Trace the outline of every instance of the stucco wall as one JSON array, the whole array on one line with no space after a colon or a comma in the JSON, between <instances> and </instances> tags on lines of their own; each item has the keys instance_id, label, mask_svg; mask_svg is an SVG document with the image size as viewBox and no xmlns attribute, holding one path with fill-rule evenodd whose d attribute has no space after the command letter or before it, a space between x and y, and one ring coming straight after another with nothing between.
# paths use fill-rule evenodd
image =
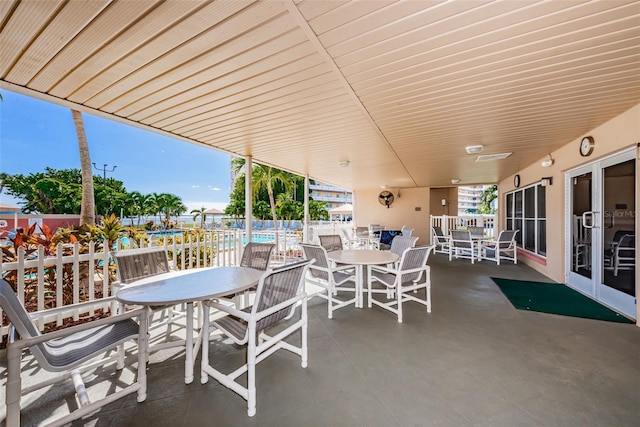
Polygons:
<instances>
[{"instance_id":1,"label":"stucco wall","mask_svg":"<svg viewBox=\"0 0 640 427\"><path fill-rule=\"evenodd\" d=\"M543 177L553 177L553 184L546 189L547 244L547 258L537 260L520 257L519 261L529 265L555 281L565 282L565 191L564 178L567 171L624 150L635 148L640 141L640 104L597 128L585 131L584 135L551 153L555 163L549 168L540 167L540 162L544 159L532 159L532 163L518 172L521 177L521 187L537 182ZM456 189L442 189L416 188L418 189L400 189L401 197L396 197L394 204L388 209L377 202L377 196L380 190L360 191L354 195L354 216L358 226L367 226L371 223L383 224L389 229L398 229L405 225L415 228L414 234L420 237L418 244L430 244L429 214L442 215L441 193ZM504 193L513 190L513 175L499 183L499 229L505 228L504 205ZM580 156L578 148L580 140L589 134L595 139L595 149L591 156L585 158ZM640 178L636 161L636 213L638 209ZM636 295L640 294L640 275L636 268ZM454 207L449 203L449 213L454 215L457 208L457 196ZM636 214L636 230L640 230L640 221ZM397 196L398 189L387 189ZM437 193L438 199L431 200ZM640 308L638 308L638 317L640 320ZM449 200L453 202L450 194Z\"/></svg>"},{"instance_id":2,"label":"stucco wall","mask_svg":"<svg viewBox=\"0 0 640 427\"><path fill-rule=\"evenodd\" d=\"M546 265L521 256L520 260L554 280L560 282L565 281L565 209L565 172L625 150L636 148L640 140L640 104L602 125L586 131L581 137L550 153L555 162L551 167L545 168L541 167L540 163L543 159L534 159L531 164L518 172L521 178L521 187L537 182L543 177L553 176L553 185L546 188L547 248ZM499 214L500 228L504 228L505 220L504 193L514 190L512 175L499 183ZM588 135L592 136L595 141L595 147L591 156L585 158L579 155L579 145L581 138ZM640 182L638 171L638 164L636 160L636 205L634 209L638 211L638 189ZM640 284L638 269L636 269L636 296L639 292ZM635 216L636 230L640 230L640 223L637 215ZM637 313L640 319L640 308Z\"/></svg>"},{"instance_id":3,"label":"stucco wall","mask_svg":"<svg viewBox=\"0 0 640 427\"><path fill-rule=\"evenodd\" d=\"M381 190L360 191L354 194L354 218L357 226L367 226L372 223L384 225L388 229L401 229L403 225L415 229L413 235L419 237L417 244L422 245L429 244L429 188L400 189L400 197L398 197L398 189L394 188L385 189L392 192L395 197L394 203L388 208L378 203L377 198Z\"/></svg>"}]
</instances>

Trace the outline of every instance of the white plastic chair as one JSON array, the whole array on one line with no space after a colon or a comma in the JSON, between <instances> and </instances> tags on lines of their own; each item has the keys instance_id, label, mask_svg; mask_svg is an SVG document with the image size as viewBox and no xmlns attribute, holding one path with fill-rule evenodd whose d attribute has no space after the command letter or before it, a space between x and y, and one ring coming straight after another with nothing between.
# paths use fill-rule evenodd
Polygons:
<instances>
[{"instance_id":1,"label":"white plastic chair","mask_svg":"<svg viewBox=\"0 0 640 427\"><path fill-rule=\"evenodd\" d=\"M432 228L434 249L434 253L442 253L449 254L449 237L444 235L441 227L437 226L433 226Z\"/></svg>"},{"instance_id":2,"label":"white plastic chair","mask_svg":"<svg viewBox=\"0 0 640 427\"><path fill-rule=\"evenodd\" d=\"M513 261L514 264L517 264L517 256L516 237L518 230L502 230L499 234L497 241L480 241L480 248L479 253L482 259L493 261L500 265L501 260L508 260Z\"/></svg>"},{"instance_id":3,"label":"white plastic chair","mask_svg":"<svg viewBox=\"0 0 640 427\"><path fill-rule=\"evenodd\" d=\"M410 301L416 302L426 306L427 312L431 312L431 288L430 267L426 264L433 246L419 246L406 249L400 261L398 268L393 268L378 266L369 266L368 291L368 307L375 305L392 312L396 314L399 324L403 319L403 303ZM388 290L388 301L381 301L374 298L373 284L379 284ZM425 299L418 298L418 289L425 289ZM419 284L423 274L427 275L425 281ZM393 295L396 299L391 299Z\"/></svg>"},{"instance_id":4,"label":"white plastic chair","mask_svg":"<svg viewBox=\"0 0 640 427\"><path fill-rule=\"evenodd\" d=\"M112 254L116 265L118 281L112 283L112 294L116 295L118 290L137 280L169 272L170 269L166 250L162 247L151 247L137 249L117 251ZM169 338L172 333L172 326L185 327L179 321L186 317L186 309L172 306L155 306L150 308L150 315L152 319L149 323L150 329L167 326L167 333L157 339L154 338L154 343L147 348L151 352L168 348L185 346L185 339L167 339L163 342L158 342L165 338ZM118 312L123 313L125 309L124 304L119 303ZM160 317L153 319L155 313L161 313ZM194 331L187 331L188 334Z\"/></svg>"},{"instance_id":5,"label":"white plastic chair","mask_svg":"<svg viewBox=\"0 0 640 427\"><path fill-rule=\"evenodd\" d=\"M452 230L450 235L449 246L449 258L450 262L454 256L456 259L461 258L465 258L470 259L472 264L479 255L476 246L476 242L471 237L471 233L467 231Z\"/></svg>"},{"instance_id":6,"label":"white plastic chair","mask_svg":"<svg viewBox=\"0 0 640 427\"><path fill-rule=\"evenodd\" d=\"M307 282L324 288L325 292L317 295L327 300L328 319L332 319L333 311L356 303L356 294L354 266L350 265L344 265L336 266L329 261L326 249L319 245L301 244L306 259L310 260L315 258L315 262L309 267ZM337 298L339 292L353 293L353 297L345 300Z\"/></svg>"},{"instance_id":7,"label":"white plastic chair","mask_svg":"<svg viewBox=\"0 0 640 427\"><path fill-rule=\"evenodd\" d=\"M59 330L42 335L33 323L31 318L18 299L14 291L6 281L0 279L0 305L11 325L7 347L6 418L6 427L16 427L20 426L21 396L42 388L67 379L72 379L76 392L79 407L71 413L56 420L49 425L64 425L94 412L104 406L131 393L137 392L137 399L139 403L146 399L146 379L147 309L141 309ZM99 358L92 363L88 362L130 340L138 340L137 378L130 384L92 403L83 383L81 374L97 367L117 361L117 369L123 369L123 361L118 358L116 351L112 356ZM29 348L39 367L46 371L62 373L56 377L22 388L21 365L22 351ZM68 307L61 307L59 311L68 310ZM134 321L137 316L139 324Z\"/></svg>"},{"instance_id":8,"label":"white plastic chair","mask_svg":"<svg viewBox=\"0 0 640 427\"><path fill-rule=\"evenodd\" d=\"M256 298L253 306L240 310L220 303L215 300L204 302L204 318L208 320L210 307L229 314L212 322L211 325L239 345L247 345L246 363L231 373L225 374L210 365L209 356L210 327L209 322L204 322L203 329L201 376L201 383L207 383L210 376L235 392L247 401L248 415L253 416L256 412L256 396L255 369L257 364L281 348L301 356L301 365L304 369L307 365L307 296L304 290L304 280L307 268L314 260L306 260L271 270L267 270L261 278L257 289ZM301 306L300 318L273 336L267 335L264 331L281 321L293 317L297 305ZM301 331L301 345L297 347L283 340L299 330ZM247 385L246 387L235 380L247 373Z\"/></svg>"}]
</instances>

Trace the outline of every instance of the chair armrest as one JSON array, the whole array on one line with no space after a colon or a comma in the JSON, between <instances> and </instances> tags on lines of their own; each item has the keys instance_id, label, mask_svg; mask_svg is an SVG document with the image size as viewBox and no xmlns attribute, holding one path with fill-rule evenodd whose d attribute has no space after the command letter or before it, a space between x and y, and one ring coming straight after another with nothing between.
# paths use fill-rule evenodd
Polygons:
<instances>
[{"instance_id":1,"label":"chair armrest","mask_svg":"<svg viewBox=\"0 0 640 427\"><path fill-rule=\"evenodd\" d=\"M98 303L110 303L116 300L114 296L110 296L110 297L98 299L96 300L86 301L71 305L63 306L45 310L45 311L33 313L29 313L30 318L33 320L37 320L43 317L67 312L73 310L87 306L92 306Z\"/></svg>"},{"instance_id":2,"label":"chair armrest","mask_svg":"<svg viewBox=\"0 0 640 427\"><path fill-rule=\"evenodd\" d=\"M384 266L371 265L370 268L372 271L376 271L384 273L389 273L396 274L400 271L393 268L391 268Z\"/></svg>"},{"instance_id":3,"label":"chair armrest","mask_svg":"<svg viewBox=\"0 0 640 427\"><path fill-rule=\"evenodd\" d=\"M242 319L248 321L251 314L245 311L239 310L233 307L222 304L218 301L221 299L214 299L212 300L207 300L203 301L203 304L212 308L214 308L226 313Z\"/></svg>"},{"instance_id":4,"label":"chair armrest","mask_svg":"<svg viewBox=\"0 0 640 427\"><path fill-rule=\"evenodd\" d=\"M345 264L347 265L342 265L338 267L333 268L333 271L336 272L347 270L355 268L355 265Z\"/></svg>"},{"instance_id":5,"label":"chair armrest","mask_svg":"<svg viewBox=\"0 0 640 427\"><path fill-rule=\"evenodd\" d=\"M140 309L129 311L125 313L114 316L93 321L54 331L34 337L22 338L17 342L20 348L26 348L49 340L66 336L79 332L109 324L116 323L120 321L135 317L147 316L147 308L140 308Z\"/></svg>"},{"instance_id":6,"label":"chair armrest","mask_svg":"<svg viewBox=\"0 0 640 427\"><path fill-rule=\"evenodd\" d=\"M300 294L281 303L271 307L268 309L257 313L253 315L249 312L239 310L216 302L218 300L208 300L203 302L204 304L249 322L253 316L255 320L259 320L272 314L284 308L292 306L300 300L304 299L308 296L305 292L301 292Z\"/></svg>"}]
</instances>

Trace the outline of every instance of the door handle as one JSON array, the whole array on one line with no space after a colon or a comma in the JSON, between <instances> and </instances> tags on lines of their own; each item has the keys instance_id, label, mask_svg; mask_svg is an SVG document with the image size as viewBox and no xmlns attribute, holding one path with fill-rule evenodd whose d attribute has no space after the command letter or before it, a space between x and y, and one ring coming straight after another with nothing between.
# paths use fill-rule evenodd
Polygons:
<instances>
[{"instance_id":1,"label":"door handle","mask_svg":"<svg viewBox=\"0 0 640 427\"><path fill-rule=\"evenodd\" d=\"M584 228L590 229L597 228L595 224L595 215L598 213L595 211L587 211L582 214L582 223Z\"/></svg>"}]
</instances>

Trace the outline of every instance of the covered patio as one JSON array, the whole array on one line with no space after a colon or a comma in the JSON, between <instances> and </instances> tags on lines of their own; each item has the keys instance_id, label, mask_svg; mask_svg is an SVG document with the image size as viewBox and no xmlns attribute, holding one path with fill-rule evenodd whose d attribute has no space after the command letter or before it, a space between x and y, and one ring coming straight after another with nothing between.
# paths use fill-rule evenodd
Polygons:
<instances>
[{"instance_id":1,"label":"covered patio","mask_svg":"<svg viewBox=\"0 0 640 427\"><path fill-rule=\"evenodd\" d=\"M204 386L197 380L186 386L183 380L183 352L171 349L152 354L148 370L148 398L138 405L133 395L109 406L86 419L86 425L107 426L196 426L200 425L321 426L359 425L380 426L430 425L447 426L637 425L638 415L637 385L640 381L640 368L637 363L640 346L636 327L632 325L515 310L490 277L508 277L526 280L548 280L543 275L524 265L471 264L462 260L449 262L444 254L431 255L433 312L429 314L419 305L407 303L404 323L399 324L391 313L376 308L366 309L346 308L335 313L333 320L326 319L326 303L317 297L310 301L309 366L303 370L294 355L280 351L257 366L258 401L256 417L247 418L245 401L213 380ZM36 425L48 416L61 416L74 404L72 385L62 383L36 398L30 396L23 401L23 425ZM211 345L211 355L225 366L241 365L245 349L234 350L228 346ZM91 393L113 387L113 369L97 370L95 379L89 382ZM27 365L26 382L35 372ZM132 374L125 370L122 378Z\"/></svg>"},{"instance_id":2,"label":"covered patio","mask_svg":"<svg viewBox=\"0 0 640 427\"><path fill-rule=\"evenodd\" d=\"M151 355L147 401L138 404L133 396L118 401L86 420L88 425L429 425L460 426L483 425L637 425L640 340L637 326L514 310L490 277L567 282L572 272L572 216L592 214L594 275L581 291L599 300L604 267L597 257L607 243L600 212L618 213L634 233L640 225L637 208L640 89L638 78L640 1L566 2L302 1L146 1L73 2L5 1L0 8L1 89L13 91L215 149L304 176L312 179L352 189L355 225L384 224L390 229L409 226L422 244L431 243L430 215L442 214L458 185L498 184L498 229L506 229L530 219L533 244L519 247L521 263L502 265L448 261L440 254L431 256L433 312L407 303L404 324L383 310L344 308L328 321L323 300L310 300L309 366L304 370L287 354L276 354L257 366L258 413L247 418L244 401L216 382L184 384L182 373L183 354L168 350ZM23 425L35 425L74 406L73 390L63 384L22 402ZM610 178L624 178L624 185L612 184L616 198L624 186L625 198L597 205L604 181L596 179L618 163L625 167ZM585 193L599 195L578 212L567 194L587 174ZM633 267L633 285L624 296L628 316L638 319L639 272ZM244 358L244 351L210 345L216 363L232 364ZM531 195L545 215L524 218L513 201ZM111 370L100 370L88 385L100 389L113 387ZM378 201L381 190L392 194L395 203L382 206ZM42 373L28 362L25 382ZM626 157L609 166L607 159L622 154Z\"/></svg>"}]
</instances>

